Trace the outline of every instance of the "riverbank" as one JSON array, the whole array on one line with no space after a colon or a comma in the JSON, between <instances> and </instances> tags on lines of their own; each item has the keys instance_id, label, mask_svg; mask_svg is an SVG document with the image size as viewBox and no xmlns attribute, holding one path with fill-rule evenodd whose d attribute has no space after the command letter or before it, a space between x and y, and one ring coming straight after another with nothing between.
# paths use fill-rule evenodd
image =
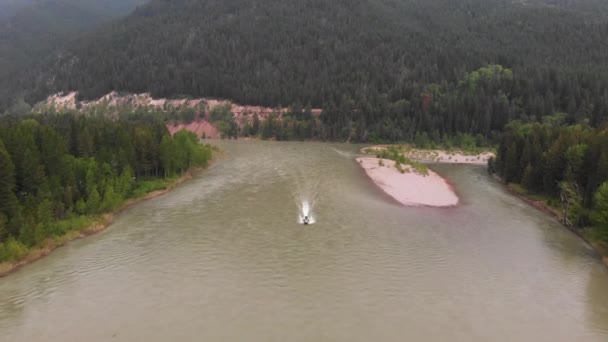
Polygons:
<instances>
[{"instance_id":1,"label":"riverbank","mask_svg":"<svg viewBox=\"0 0 608 342\"><path fill-rule=\"evenodd\" d=\"M495 157L494 153L490 151L473 152L469 153L459 150L455 150L451 151L435 149L431 150L414 148L408 146L392 145L377 145L364 148L360 152L368 154L373 154L384 151L390 148L397 148L403 156L409 159L425 163L439 163L460 164L483 165L487 165L489 159Z\"/></svg>"},{"instance_id":2,"label":"riverbank","mask_svg":"<svg viewBox=\"0 0 608 342\"><path fill-rule=\"evenodd\" d=\"M166 184L163 184L162 189L156 189L146 193L138 197L129 199L116 208L111 212L93 216L86 216L78 218L78 222L85 224L81 227L76 227L61 236L47 239L40 245L29 249L25 255L18 260L2 262L0 264L0 278L16 271L27 265L32 263L50 254L56 249L65 245L71 241L81 239L99 233L104 230L112 224L115 216L126 209L141 202L164 195L172 190L177 186L192 178L193 174L206 168L203 167L199 168L192 168L181 176L173 180L169 180Z\"/></svg>"},{"instance_id":3,"label":"riverbank","mask_svg":"<svg viewBox=\"0 0 608 342\"><path fill-rule=\"evenodd\" d=\"M600 256L604 264L608 267L608 246L594 239L589 229L581 229L577 227L568 226L563 223L563 214L559 209L549 206L544 198L538 198L533 195L528 193L520 186L513 184L506 184L505 187L507 191L529 205L542 212L555 218L567 228L591 246ZM499 177L495 177L500 181L503 182Z\"/></svg>"},{"instance_id":4,"label":"riverbank","mask_svg":"<svg viewBox=\"0 0 608 342\"><path fill-rule=\"evenodd\" d=\"M386 193L400 203L406 206L452 207L459 203L459 199L450 184L443 178L431 170L425 170L424 174L409 165L401 164L397 164L394 160L387 159L363 157L356 160L373 182Z\"/></svg>"}]
</instances>

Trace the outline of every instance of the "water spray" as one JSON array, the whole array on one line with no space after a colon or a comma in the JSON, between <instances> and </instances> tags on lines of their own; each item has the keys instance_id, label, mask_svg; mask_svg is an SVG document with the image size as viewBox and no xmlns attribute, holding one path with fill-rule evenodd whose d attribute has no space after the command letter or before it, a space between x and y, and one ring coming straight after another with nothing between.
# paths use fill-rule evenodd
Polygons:
<instances>
[{"instance_id":1,"label":"water spray","mask_svg":"<svg viewBox=\"0 0 608 342\"><path fill-rule=\"evenodd\" d=\"M287 167L277 168L277 172L281 178L290 184L290 191L295 204L298 209L297 216L297 223L308 225L317 223L317 218L314 212L315 207L321 186L321 178L318 170L314 169L309 169L298 160L293 159L294 164Z\"/></svg>"},{"instance_id":2,"label":"water spray","mask_svg":"<svg viewBox=\"0 0 608 342\"><path fill-rule=\"evenodd\" d=\"M303 224L316 224L316 218L314 212L319 186L319 180L302 175L302 177L297 178L292 194L295 202L298 208L298 223Z\"/></svg>"},{"instance_id":3,"label":"water spray","mask_svg":"<svg viewBox=\"0 0 608 342\"><path fill-rule=\"evenodd\" d=\"M314 224L316 221L312 212L313 206L310 201L304 200L299 204L300 213L298 218L298 222L301 224Z\"/></svg>"}]
</instances>

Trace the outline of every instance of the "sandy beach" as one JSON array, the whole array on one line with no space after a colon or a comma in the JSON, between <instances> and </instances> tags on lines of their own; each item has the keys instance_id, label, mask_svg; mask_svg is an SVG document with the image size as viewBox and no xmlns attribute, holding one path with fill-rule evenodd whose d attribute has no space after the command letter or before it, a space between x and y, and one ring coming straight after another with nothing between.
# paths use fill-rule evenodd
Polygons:
<instances>
[{"instance_id":1,"label":"sandy beach","mask_svg":"<svg viewBox=\"0 0 608 342\"><path fill-rule=\"evenodd\" d=\"M375 158L364 157L356 159L359 164L365 171L368 176L385 192L403 205L410 206L449 207L456 206L460 200L446 180L431 170L428 170L428 175L424 175L417 173L410 167L406 165L402 165L402 169L406 172L402 173L395 167L395 161Z\"/></svg>"}]
</instances>

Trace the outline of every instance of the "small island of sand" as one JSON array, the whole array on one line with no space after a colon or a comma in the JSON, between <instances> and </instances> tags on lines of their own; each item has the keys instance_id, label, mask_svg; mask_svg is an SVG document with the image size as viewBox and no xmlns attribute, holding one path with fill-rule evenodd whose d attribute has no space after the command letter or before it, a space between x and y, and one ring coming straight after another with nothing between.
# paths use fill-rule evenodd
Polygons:
<instances>
[{"instance_id":1,"label":"small island of sand","mask_svg":"<svg viewBox=\"0 0 608 342\"><path fill-rule=\"evenodd\" d=\"M369 177L385 192L399 202L407 206L451 207L457 205L459 201L458 197L446 180L434 172L427 169L421 172L411 165L397 164L394 160L379 158L363 157L356 159Z\"/></svg>"}]
</instances>

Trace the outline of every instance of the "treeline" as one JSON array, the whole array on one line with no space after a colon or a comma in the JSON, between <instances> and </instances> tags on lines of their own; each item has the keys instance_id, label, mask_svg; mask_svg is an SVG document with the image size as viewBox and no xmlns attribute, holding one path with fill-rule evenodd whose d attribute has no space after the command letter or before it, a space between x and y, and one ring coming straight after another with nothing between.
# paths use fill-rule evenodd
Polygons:
<instances>
[{"instance_id":1,"label":"treeline","mask_svg":"<svg viewBox=\"0 0 608 342\"><path fill-rule=\"evenodd\" d=\"M264 121L260 121L257 115L254 115L251 123L247 122L242 129L242 136L257 136L263 139L290 140L302 140L319 139L321 136L321 121L312 115L310 105L302 107L298 102L289 108L286 112L281 115L274 113L268 116Z\"/></svg>"},{"instance_id":2,"label":"treeline","mask_svg":"<svg viewBox=\"0 0 608 342\"><path fill-rule=\"evenodd\" d=\"M497 142L504 125L512 120L536 122L557 112L567 113L566 124L587 124L596 127L606 120L608 111L608 67L605 63L608 47L604 38L608 31L608 7L597 2L547 2L540 0L523 4L507 0L419 0L325 1L241 0L225 1L159 0L140 7L131 15L69 44L67 49L39 68L20 70L17 78L5 77L6 86L0 86L0 108L9 108L11 104L34 103L55 92L78 90L84 99L97 98L113 90L137 93L150 92L156 97L212 97L229 99L242 104L298 108L314 107L325 109L319 120L293 115L281 121L277 115L266 122L252 123L240 130L231 119L216 119L223 136L261 136L280 140L295 139L338 140L360 142L415 142L419 145L459 145L458 136L473 137L477 146ZM194 112L182 112L185 121L195 118Z\"/></svg>"},{"instance_id":3,"label":"treeline","mask_svg":"<svg viewBox=\"0 0 608 342\"><path fill-rule=\"evenodd\" d=\"M219 130L229 132L223 136L259 136L265 139L290 140L337 140L359 142L411 142L422 148L432 148L439 146L470 149L497 144L500 140L504 126L515 119L524 122L541 122L543 118L563 112L561 123L566 125L581 124L597 127L608 120L608 79L589 74L574 81L568 73L538 70L533 76L534 80L530 81L530 75L520 75L500 65L489 65L467 74L458 81L424 85L418 84L402 91L409 97L393 101L390 96L378 94L368 98L364 97L354 100L345 97L340 104L330 103L324 109L320 118L310 115L310 104L303 106L297 101L280 120L278 113L261 122L256 117L241 130L233 124L227 108L219 110L225 114L211 116L214 121L216 116L226 118Z\"/></svg>"},{"instance_id":4,"label":"treeline","mask_svg":"<svg viewBox=\"0 0 608 342\"><path fill-rule=\"evenodd\" d=\"M165 178L175 176L193 166L205 166L213 154L209 146L200 145L194 133L183 131L171 136L164 125L151 119L147 121L117 121L106 118L71 114L55 114L23 117L0 117L0 261L18 259L31 247L39 245L48 237L59 237L80 225L85 220L93 215L111 211L128 199L165 186L168 182Z\"/></svg>"},{"instance_id":5,"label":"treeline","mask_svg":"<svg viewBox=\"0 0 608 342\"><path fill-rule=\"evenodd\" d=\"M448 140L460 133L495 141L504 125L511 120L534 121L557 112L567 113L570 125L587 120L594 126L605 120L608 109L608 66L603 62L608 54L605 37L608 31L608 10L599 1L590 6L588 2L547 3L543 0L522 3L505 0L403 0L339 1L307 0L159 1L138 8L132 15L71 43L68 48L40 69L20 70L20 80L7 79L6 94L0 98L6 108L15 97L23 96L27 102L34 103L57 91L79 90L84 99L97 98L113 90L137 93L150 92L156 97L212 97L229 99L238 103L273 107L305 105L326 109L319 126L307 127L307 120L267 127L266 134L281 138L310 135L317 139L361 141L425 141Z\"/></svg>"},{"instance_id":6,"label":"treeline","mask_svg":"<svg viewBox=\"0 0 608 342\"><path fill-rule=\"evenodd\" d=\"M31 69L41 61L45 61L59 49L69 46L73 39L106 23L112 19L125 16L131 12L137 5L143 4L146 0L108 0L102 1L88 0L0 0L0 95L5 91L10 91L19 75Z\"/></svg>"},{"instance_id":7,"label":"treeline","mask_svg":"<svg viewBox=\"0 0 608 342\"><path fill-rule=\"evenodd\" d=\"M594 225L606 243L608 240L608 178L608 127L595 128L585 125L562 125L565 115L556 115L544 118L543 123L530 123L526 124L516 121L508 124L498 149L496 160L489 163L489 172L496 172L508 183L517 183L524 187L529 193L545 195L548 199L548 204L561 208L566 225L583 227Z\"/></svg>"},{"instance_id":8,"label":"treeline","mask_svg":"<svg viewBox=\"0 0 608 342\"><path fill-rule=\"evenodd\" d=\"M596 74L577 74L539 68L531 73L516 72L499 65L490 65L467 74L457 81L426 84L412 83L405 85L399 91L400 95L376 94L355 99L346 98L339 103L331 103L326 107L322 117L323 127L320 138L359 141L384 142L404 141L417 142L423 145L427 142L441 142L452 145L452 140L462 133L475 137L476 143L481 145L498 141L504 125L513 120L528 122L538 122L544 117L559 112L566 113L565 124L585 123L596 127L608 119L608 77Z\"/></svg>"}]
</instances>

